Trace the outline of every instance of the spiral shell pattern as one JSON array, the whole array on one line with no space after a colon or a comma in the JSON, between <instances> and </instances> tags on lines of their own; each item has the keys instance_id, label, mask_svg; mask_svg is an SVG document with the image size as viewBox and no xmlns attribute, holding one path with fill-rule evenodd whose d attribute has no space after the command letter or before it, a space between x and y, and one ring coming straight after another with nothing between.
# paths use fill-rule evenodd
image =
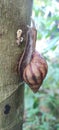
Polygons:
<instances>
[{"instance_id":1,"label":"spiral shell pattern","mask_svg":"<svg viewBox=\"0 0 59 130\"><path fill-rule=\"evenodd\" d=\"M47 73L48 67L47 63L43 57L37 52L35 51L32 56L32 60L31 61L25 68L23 73L23 77L24 81L28 84L33 91L33 92L37 92L41 85Z\"/></svg>"}]
</instances>

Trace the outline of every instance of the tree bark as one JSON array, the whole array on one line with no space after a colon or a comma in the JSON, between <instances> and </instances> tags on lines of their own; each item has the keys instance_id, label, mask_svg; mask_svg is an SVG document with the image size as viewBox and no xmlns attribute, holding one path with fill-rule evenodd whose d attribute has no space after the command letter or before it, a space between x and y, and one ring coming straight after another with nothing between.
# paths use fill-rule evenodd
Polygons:
<instances>
[{"instance_id":1,"label":"tree bark","mask_svg":"<svg viewBox=\"0 0 59 130\"><path fill-rule=\"evenodd\" d=\"M32 10L32 0L0 0L0 130L22 130L23 119L24 101L24 88L19 79L20 79L18 74L17 73L16 69L17 67L17 63L18 59L24 48L25 43L24 45L23 43L21 47L19 47L17 46L16 41L16 35L17 29L21 28L23 31L25 36L26 32L26 24L27 26L30 22L30 18Z\"/></svg>"}]
</instances>

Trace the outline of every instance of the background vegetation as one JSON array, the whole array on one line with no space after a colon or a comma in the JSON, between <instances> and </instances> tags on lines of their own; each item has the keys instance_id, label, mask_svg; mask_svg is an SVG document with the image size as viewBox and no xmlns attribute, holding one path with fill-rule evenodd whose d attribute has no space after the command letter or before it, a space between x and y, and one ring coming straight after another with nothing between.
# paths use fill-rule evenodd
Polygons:
<instances>
[{"instance_id":1,"label":"background vegetation","mask_svg":"<svg viewBox=\"0 0 59 130\"><path fill-rule=\"evenodd\" d=\"M35 20L37 29L38 31L37 40L38 40L37 44L39 44L39 46L40 50L43 44L44 48L41 53L43 54L46 59L48 63L48 73L46 78L42 86L36 94L33 93L27 85L25 85L25 104L24 117L24 121L23 130L59 130L59 0L34 0L33 9L33 13L32 13ZM43 43L41 42L43 39Z\"/></svg>"}]
</instances>

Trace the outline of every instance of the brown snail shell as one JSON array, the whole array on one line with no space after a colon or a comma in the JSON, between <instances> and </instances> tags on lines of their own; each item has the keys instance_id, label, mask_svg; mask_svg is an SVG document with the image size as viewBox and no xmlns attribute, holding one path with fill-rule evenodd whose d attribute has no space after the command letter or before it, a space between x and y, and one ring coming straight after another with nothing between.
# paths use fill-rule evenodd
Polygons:
<instances>
[{"instance_id":1,"label":"brown snail shell","mask_svg":"<svg viewBox=\"0 0 59 130\"><path fill-rule=\"evenodd\" d=\"M33 92L37 92L41 85L47 73L48 67L48 66L44 58L36 51L35 51L32 56L32 60L31 61L25 68L23 72L23 77L24 81L28 84L33 91Z\"/></svg>"}]
</instances>

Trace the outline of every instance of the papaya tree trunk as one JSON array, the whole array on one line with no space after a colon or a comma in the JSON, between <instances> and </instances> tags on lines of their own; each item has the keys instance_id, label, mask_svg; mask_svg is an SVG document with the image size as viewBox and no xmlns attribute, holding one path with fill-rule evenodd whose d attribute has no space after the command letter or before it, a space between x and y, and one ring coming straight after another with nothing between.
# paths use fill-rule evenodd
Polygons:
<instances>
[{"instance_id":1,"label":"papaya tree trunk","mask_svg":"<svg viewBox=\"0 0 59 130\"><path fill-rule=\"evenodd\" d=\"M26 30L26 24L27 26L30 22L30 18L32 10L32 0L0 0L0 130L22 130L23 119L24 103L24 84L21 83L19 79L20 79L16 69L17 67L17 63L18 59L24 48L24 44L22 42L22 46L20 47L17 46L16 41L16 33L19 28L21 28L23 31L25 36ZM26 40L26 37L25 38Z\"/></svg>"}]
</instances>

